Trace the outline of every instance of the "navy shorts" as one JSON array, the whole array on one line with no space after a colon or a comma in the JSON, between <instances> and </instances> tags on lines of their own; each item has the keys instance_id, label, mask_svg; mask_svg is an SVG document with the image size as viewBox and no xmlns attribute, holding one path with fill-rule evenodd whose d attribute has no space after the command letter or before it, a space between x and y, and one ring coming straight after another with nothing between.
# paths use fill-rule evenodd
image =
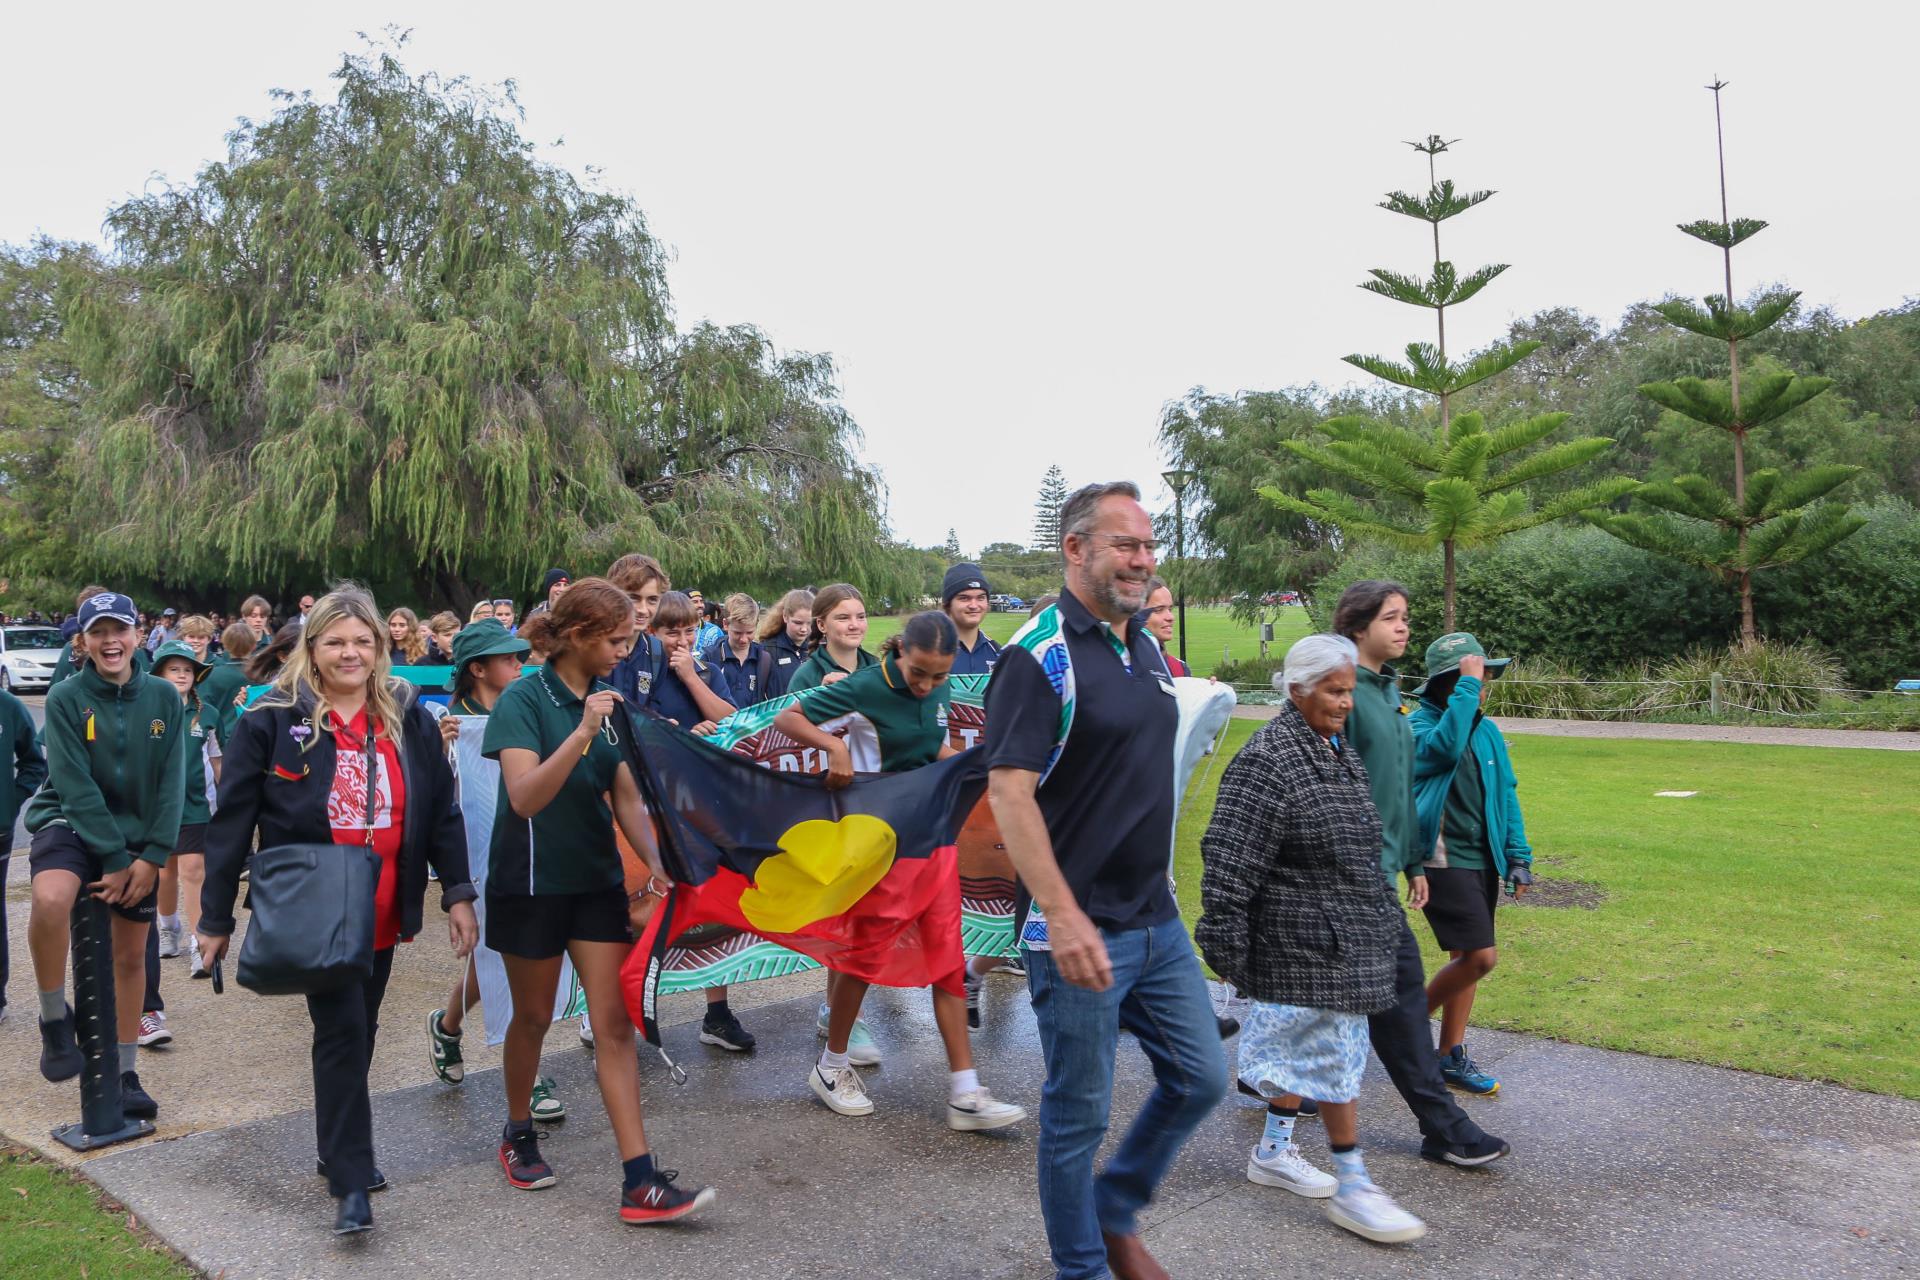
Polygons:
<instances>
[{"instance_id":1,"label":"navy shorts","mask_svg":"<svg viewBox=\"0 0 1920 1280\"><path fill-rule=\"evenodd\" d=\"M1501 888L1501 880L1496 870L1490 866L1483 868L1430 867L1425 870L1429 889L1429 900L1424 912L1439 946L1446 951L1470 951L1495 947L1494 914Z\"/></svg>"},{"instance_id":2,"label":"navy shorts","mask_svg":"<svg viewBox=\"0 0 1920 1280\"><path fill-rule=\"evenodd\" d=\"M626 891L617 885L585 893L523 895L495 894L490 886L486 895L485 944L503 955L527 959L546 959L563 955L570 941L632 943Z\"/></svg>"},{"instance_id":3,"label":"navy shorts","mask_svg":"<svg viewBox=\"0 0 1920 1280\"><path fill-rule=\"evenodd\" d=\"M84 895L85 886L100 879L105 873L102 859L90 851L76 834L68 827L57 825L46 827L34 835L30 848L29 873L35 877L47 870L65 870L79 877ZM141 902L130 906L114 905L109 908L124 919L144 923L152 922L156 917L157 881L156 886Z\"/></svg>"},{"instance_id":4,"label":"navy shorts","mask_svg":"<svg viewBox=\"0 0 1920 1280\"><path fill-rule=\"evenodd\" d=\"M205 823L182 824L174 848L174 854L189 853L204 854L207 828Z\"/></svg>"}]
</instances>

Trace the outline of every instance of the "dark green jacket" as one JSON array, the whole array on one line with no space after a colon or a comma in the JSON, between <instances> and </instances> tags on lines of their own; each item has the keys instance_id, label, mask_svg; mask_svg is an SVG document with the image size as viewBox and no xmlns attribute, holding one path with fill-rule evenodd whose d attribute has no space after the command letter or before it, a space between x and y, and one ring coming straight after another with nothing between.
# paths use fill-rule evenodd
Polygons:
<instances>
[{"instance_id":1,"label":"dark green jacket","mask_svg":"<svg viewBox=\"0 0 1920 1280\"><path fill-rule=\"evenodd\" d=\"M1357 665L1353 707L1347 720L1345 737L1358 751L1368 776L1373 803L1380 816L1382 830L1381 865L1390 881L1402 874L1423 877L1425 856L1418 845L1413 786L1414 737L1405 714L1394 669L1387 666L1377 673Z\"/></svg>"},{"instance_id":2,"label":"dark green jacket","mask_svg":"<svg viewBox=\"0 0 1920 1280\"><path fill-rule=\"evenodd\" d=\"M55 824L68 825L110 873L125 869L136 856L162 867L176 846L184 800L187 714L176 688L165 680L137 673L122 687L106 682L88 665L47 694L45 735L49 780L27 806L26 827L33 833Z\"/></svg>"},{"instance_id":3,"label":"dark green jacket","mask_svg":"<svg viewBox=\"0 0 1920 1280\"><path fill-rule=\"evenodd\" d=\"M9 692L0 689L0 758L11 771L10 780L0 778L0 827L10 843L14 823L21 808L47 778L46 758L36 740L36 729L25 703Z\"/></svg>"},{"instance_id":4,"label":"dark green jacket","mask_svg":"<svg viewBox=\"0 0 1920 1280\"><path fill-rule=\"evenodd\" d=\"M236 705L235 698L247 685L245 663L223 658L217 660L198 686L196 691L205 709L203 721L215 729L220 744L224 747L242 710Z\"/></svg>"}]
</instances>

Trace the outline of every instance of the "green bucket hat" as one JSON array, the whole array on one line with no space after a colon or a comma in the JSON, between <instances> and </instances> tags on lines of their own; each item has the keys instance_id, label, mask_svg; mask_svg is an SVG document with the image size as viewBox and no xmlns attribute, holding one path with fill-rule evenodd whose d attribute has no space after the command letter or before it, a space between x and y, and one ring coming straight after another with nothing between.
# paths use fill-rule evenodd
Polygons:
<instances>
[{"instance_id":1,"label":"green bucket hat","mask_svg":"<svg viewBox=\"0 0 1920 1280\"><path fill-rule=\"evenodd\" d=\"M1477 656L1485 659L1488 679L1498 678L1510 663L1511 658L1490 658L1472 633L1455 632L1440 636L1428 646L1425 656L1426 676L1427 682L1456 670L1465 656ZM1424 691L1427 683L1423 682L1416 695Z\"/></svg>"},{"instance_id":2,"label":"green bucket hat","mask_svg":"<svg viewBox=\"0 0 1920 1280\"><path fill-rule=\"evenodd\" d=\"M530 643L508 633L505 627L497 621L490 618L470 624L457 633L453 642L453 669L443 687L450 692L454 690L459 673L469 662L496 655L511 654L525 655L531 651Z\"/></svg>"},{"instance_id":3,"label":"green bucket hat","mask_svg":"<svg viewBox=\"0 0 1920 1280\"><path fill-rule=\"evenodd\" d=\"M149 669L156 672L165 661L175 658L184 658L195 667L195 684L203 680L213 665L210 661L197 656L185 642L176 640L164 643L154 652Z\"/></svg>"}]
</instances>

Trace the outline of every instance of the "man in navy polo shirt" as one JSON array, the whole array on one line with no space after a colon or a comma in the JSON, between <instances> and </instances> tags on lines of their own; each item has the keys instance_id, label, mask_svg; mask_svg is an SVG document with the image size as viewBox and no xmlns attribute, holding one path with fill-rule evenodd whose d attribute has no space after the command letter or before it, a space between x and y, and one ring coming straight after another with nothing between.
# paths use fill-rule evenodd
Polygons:
<instances>
[{"instance_id":1,"label":"man in navy polo shirt","mask_svg":"<svg viewBox=\"0 0 1920 1280\"><path fill-rule=\"evenodd\" d=\"M1046 1067L1038 1140L1039 1200L1059 1280L1164 1276L1136 1233L1136 1220L1186 1139L1225 1093L1227 1066L1202 972L1170 891L1166 868L1174 821L1173 756L1178 714L1172 679L1156 642L1135 622L1156 564L1152 524L1132 483L1118 482L1077 490L1061 510L1066 587L1057 604L1038 612L1003 650L985 699L992 806L1021 884L1016 916ZM1134 1033L1151 1062L1157 1085L1104 1170L1094 1175L1094 1159L1108 1128L1116 1050L1121 1026Z\"/></svg>"},{"instance_id":2,"label":"man in navy polo shirt","mask_svg":"<svg viewBox=\"0 0 1920 1280\"><path fill-rule=\"evenodd\" d=\"M981 625L990 609L990 589L978 564L962 563L951 567L944 576L940 605L955 625L958 638L951 675L973 675L988 674L1000 655L1000 646L982 632Z\"/></svg>"}]
</instances>

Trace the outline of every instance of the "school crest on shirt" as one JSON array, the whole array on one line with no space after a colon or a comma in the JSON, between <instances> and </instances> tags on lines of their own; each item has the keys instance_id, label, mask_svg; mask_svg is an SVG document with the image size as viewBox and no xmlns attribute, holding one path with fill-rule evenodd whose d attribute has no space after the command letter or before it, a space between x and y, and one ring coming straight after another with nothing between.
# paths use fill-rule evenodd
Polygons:
<instances>
[{"instance_id":1,"label":"school crest on shirt","mask_svg":"<svg viewBox=\"0 0 1920 1280\"><path fill-rule=\"evenodd\" d=\"M150 721L149 727L150 737L156 739L164 737L166 729L166 722L160 718L155 718Z\"/></svg>"},{"instance_id":2,"label":"school crest on shirt","mask_svg":"<svg viewBox=\"0 0 1920 1280\"><path fill-rule=\"evenodd\" d=\"M936 722L939 728L944 731L948 728L949 722L949 714L947 705L943 704L936 708Z\"/></svg>"}]
</instances>

